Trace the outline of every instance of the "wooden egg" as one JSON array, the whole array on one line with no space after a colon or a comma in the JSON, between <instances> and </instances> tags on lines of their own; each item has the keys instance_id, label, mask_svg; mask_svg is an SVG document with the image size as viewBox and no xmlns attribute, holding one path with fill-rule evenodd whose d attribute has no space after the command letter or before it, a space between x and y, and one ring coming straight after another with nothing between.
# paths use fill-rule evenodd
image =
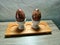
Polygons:
<instances>
[{"instance_id":1,"label":"wooden egg","mask_svg":"<svg viewBox=\"0 0 60 45\"><path fill-rule=\"evenodd\" d=\"M40 21L41 19L41 11L40 13L39 9L35 9L32 14L32 19L35 21Z\"/></svg>"},{"instance_id":2,"label":"wooden egg","mask_svg":"<svg viewBox=\"0 0 60 45\"><path fill-rule=\"evenodd\" d=\"M16 16L14 17L16 17L16 21L19 22L23 22L25 19L25 14L22 9L18 9L16 12Z\"/></svg>"}]
</instances>

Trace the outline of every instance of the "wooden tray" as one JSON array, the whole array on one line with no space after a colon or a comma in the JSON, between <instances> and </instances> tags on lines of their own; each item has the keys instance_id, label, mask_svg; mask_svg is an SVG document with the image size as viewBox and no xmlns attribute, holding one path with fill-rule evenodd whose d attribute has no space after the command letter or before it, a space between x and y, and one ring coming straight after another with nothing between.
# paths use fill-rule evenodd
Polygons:
<instances>
[{"instance_id":1,"label":"wooden tray","mask_svg":"<svg viewBox=\"0 0 60 45\"><path fill-rule=\"evenodd\" d=\"M22 32L18 32L16 31L18 27L18 26L17 22L11 22L9 23L5 33L5 37L7 38L8 37L14 37L23 36L36 35L42 35L43 33L43 35L47 34L51 34L51 30L47 23L43 21L42 20L39 24L40 29L37 31L31 28L32 24L32 22L30 21L28 22L27 22L24 24L25 28Z\"/></svg>"}]
</instances>

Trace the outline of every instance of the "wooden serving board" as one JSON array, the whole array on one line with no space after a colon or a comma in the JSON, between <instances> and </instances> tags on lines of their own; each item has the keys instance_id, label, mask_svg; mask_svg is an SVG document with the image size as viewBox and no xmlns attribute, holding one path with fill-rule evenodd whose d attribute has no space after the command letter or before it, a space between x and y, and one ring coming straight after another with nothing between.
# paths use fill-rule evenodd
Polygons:
<instances>
[{"instance_id":1,"label":"wooden serving board","mask_svg":"<svg viewBox=\"0 0 60 45\"><path fill-rule=\"evenodd\" d=\"M37 31L31 28L32 24L32 22L30 20L29 22L25 22L25 25L24 23L25 28L22 32L18 32L16 31L18 27L18 26L17 22L11 22L9 23L5 33L5 37L14 37L21 36L34 35L42 35L43 33L43 35L47 34L51 34L51 30L47 23L43 21L40 21L39 25L40 29L38 30Z\"/></svg>"}]
</instances>

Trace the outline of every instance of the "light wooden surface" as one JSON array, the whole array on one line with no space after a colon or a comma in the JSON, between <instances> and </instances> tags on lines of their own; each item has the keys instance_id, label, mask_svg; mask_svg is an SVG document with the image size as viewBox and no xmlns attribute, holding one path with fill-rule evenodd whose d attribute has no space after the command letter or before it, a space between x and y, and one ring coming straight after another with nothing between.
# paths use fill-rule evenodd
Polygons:
<instances>
[{"instance_id":1,"label":"light wooden surface","mask_svg":"<svg viewBox=\"0 0 60 45\"><path fill-rule=\"evenodd\" d=\"M11 23L9 22L0 22L0 45L60 45L60 31L57 27L52 20L45 20L43 21L47 22L50 27L52 31L52 34L50 35L40 35L36 36L38 35L34 36L28 36L22 37L10 38L5 38L5 33L7 26L8 23Z\"/></svg>"},{"instance_id":2,"label":"light wooden surface","mask_svg":"<svg viewBox=\"0 0 60 45\"><path fill-rule=\"evenodd\" d=\"M32 21L28 21L27 23L26 21L24 25L25 27L24 31L20 32L17 32L18 25L17 22L13 22L9 23L7 29L5 33L5 37L13 37L16 36L14 37L20 36L22 36L27 35L25 36L30 35L37 35L35 34L39 35L38 34L42 35L43 33L43 35L47 34L51 34L51 30L48 24L44 21L40 21L39 25L40 29L36 30L32 29L31 25L32 27Z\"/></svg>"}]
</instances>

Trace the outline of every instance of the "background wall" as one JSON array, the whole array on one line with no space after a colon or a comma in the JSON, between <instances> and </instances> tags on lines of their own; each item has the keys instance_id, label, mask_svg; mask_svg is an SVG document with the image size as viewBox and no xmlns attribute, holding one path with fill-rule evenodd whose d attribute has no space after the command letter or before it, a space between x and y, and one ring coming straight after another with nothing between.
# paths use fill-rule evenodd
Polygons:
<instances>
[{"instance_id":1,"label":"background wall","mask_svg":"<svg viewBox=\"0 0 60 45\"><path fill-rule=\"evenodd\" d=\"M27 20L31 20L32 12L35 8L39 8L42 14L42 19L52 19L60 29L60 0L0 0L0 21L15 21L15 13L18 8L22 8L25 13Z\"/></svg>"}]
</instances>

